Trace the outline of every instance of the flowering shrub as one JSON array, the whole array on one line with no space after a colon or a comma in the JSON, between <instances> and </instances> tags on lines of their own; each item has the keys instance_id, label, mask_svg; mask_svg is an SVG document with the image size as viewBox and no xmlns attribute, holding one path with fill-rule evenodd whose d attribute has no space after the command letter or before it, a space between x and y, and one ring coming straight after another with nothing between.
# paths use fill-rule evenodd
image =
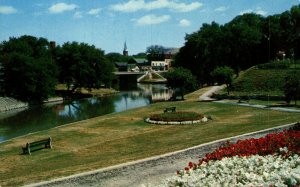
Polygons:
<instances>
[{"instance_id":1,"label":"flowering shrub","mask_svg":"<svg viewBox=\"0 0 300 187\"><path fill-rule=\"evenodd\" d=\"M253 138L244 140L240 140L235 144L226 143L228 144L219 148L213 152L208 154L196 164L191 162L189 164L184 170L177 171L177 175L172 178L168 179L164 185L167 186L296 186L300 185L300 130L290 130L277 133L273 133L258 139Z\"/></svg>"},{"instance_id":2,"label":"flowering shrub","mask_svg":"<svg viewBox=\"0 0 300 187\"><path fill-rule=\"evenodd\" d=\"M210 160L220 160L224 157L241 156L248 156L257 154L262 156L277 153L280 148L287 147L289 151L283 154L300 154L300 131L282 131L284 132L269 134L265 137L257 139L252 138L244 140L239 140L236 144L232 144L228 143L228 145L223 147L218 148L217 150L212 153L206 154L205 158L200 160L198 165L200 165L204 162L208 162Z\"/></svg>"},{"instance_id":3,"label":"flowering shrub","mask_svg":"<svg viewBox=\"0 0 300 187\"><path fill-rule=\"evenodd\" d=\"M287 186L295 186L300 184L300 158L297 154L285 158L280 155L270 155L264 156L254 155L247 157L242 157L236 156L228 158L226 157L221 160L214 161L210 161L201 165L194 170L184 171L181 174L168 179L160 186L186 186L190 187L199 186L211 187L226 186Z\"/></svg>"}]
</instances>

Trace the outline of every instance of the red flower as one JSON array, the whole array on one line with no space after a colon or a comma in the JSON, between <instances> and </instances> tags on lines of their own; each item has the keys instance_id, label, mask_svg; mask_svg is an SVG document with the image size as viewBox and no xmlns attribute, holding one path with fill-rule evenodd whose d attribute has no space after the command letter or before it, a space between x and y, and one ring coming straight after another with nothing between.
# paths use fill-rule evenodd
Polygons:
<instances>
[{"instance_id":1,"label":"red flower","mask_svg":"<svg viewBox=\"0 0 300 187\"><path fill-rule=\"evenodd\" d=\"M230 157L238 155L239 156L249 156L257 154L263 156L265 155L278 153L279 149L284 147L288 147L288 153L279 153L284 156L288 156L291 154L300 154L300 131L295 131L289 130L291 131L285 131L278 133L273 133L269 134L264 137L256 139L253 138L244 140L238 140L236 144L231 144L227 142L226 146L223 146L211 153L206 154L204 158L199 161L198 165L200 165L204 162L208 162L210 160L220 160L224 157ZM188 168L194 169L198 166L190 162Z\"/></svg>"}]
</instances>

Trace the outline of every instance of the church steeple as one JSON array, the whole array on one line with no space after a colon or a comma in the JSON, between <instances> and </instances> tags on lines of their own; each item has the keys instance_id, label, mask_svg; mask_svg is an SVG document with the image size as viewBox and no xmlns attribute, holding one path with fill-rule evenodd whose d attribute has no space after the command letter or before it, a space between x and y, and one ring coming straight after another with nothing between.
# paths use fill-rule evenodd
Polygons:
<instances>
[{"instance_id":1,"label":"church steeple","mask_svg":"<svg viewBox=\"0 0 300 187\"><path fill-rule=\"evenodd\" d=\"M126 41L125 40L123 52L123 56L128 56L128 53Z\"/></svg>"}]
</instances>

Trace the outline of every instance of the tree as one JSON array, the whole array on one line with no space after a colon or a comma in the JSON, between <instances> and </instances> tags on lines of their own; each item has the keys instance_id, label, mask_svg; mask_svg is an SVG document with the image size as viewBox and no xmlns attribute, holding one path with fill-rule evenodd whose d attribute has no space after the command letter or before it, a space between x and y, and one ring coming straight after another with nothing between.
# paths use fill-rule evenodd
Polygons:
<instances>
[{"instance_id":1,"label":"tree","mask_svg":"<svg viewBox=\"0 0 300 187\"><path fill-rule=\"evenodd\" d=\"M225 67L217 67L213 72L212 70L211 75L218 84L226 84L227 88L228 96L229 94L229 90L232 84L233 80L234 70L231 68L227 66L223 66Z\"/></svg>"},{"instance_id":2,"label":"tree","mask_svg":"<svg viewBox=\"0 0 300 187\"><path fill-rule=\"evenodd\" d=\"M129 62L127 61L131 58L128 56L123 56L122 54L113 52L111 53L109 53L105 55L109 62L113 63L116 62Z\"/></svg>"},{"instance_id":3,"label":"tree","mask_svg":"<svg viewBox=\"0 0 300 187\"><path fill-rule=\"evenodd\" d=\"M113 78L113 74L114 66L112 63L108 62L105 56L103 51L87 44L74 42L70 43L69 42L64 44L60 49L57 54L57 60L60 70L60 82L66 84L69 91L74 91L79 88L85 88L90 90L99 88L103 85L109 88Z\"/></svg>"},{"instance_id":4,"label":"tree","mask_svg":"<svg viewBox=\"0 0 300 187\"><path fill-rule=\"evenodd\" d=\"M197 87L197 83L196 79L193 75L190 70L179 67L180 68L174 68L169 70L166 74L166 78L168 81L167 86L173 89L179 89L181 95L183 101L184 99L184 95L185 91L192 91L196 89Z\"/></svg>"},{"instance_id":5,"label":"tree","mask_svg":"<svg viewBox=\"0 0 300 187\"><path fill-rule=\"evenodd\" d=\"M159 61L164 60L164 52L165 48L163 46L157 45L152 45L148 47L147 48L146 52L147 56L147 59L150 61Z\"/></svg>"},{"instance_id":6,"label":"tree","mask_svg":"<svg viewBox=\"0 0 300 187\"><path fill-rule=\"evenodd\" d=\"M259 63L260 58L261 54L260 54L262 50L261 45L261 41L263 38L263 34L261 30L261 27L263 19L261 16L253 13L244 14L236 17L234 19L224 26L228 30L229 34L227 38L229 43L230 54L230 58L226 64L227 65L232 67L235 71L238 76L240 70L246 69L258 63ZM267 54L269 53L264 53Z\"/></svg>"},{"instance_id":7,"label":"tree","mask_svg":"<svg viewBox=\"0 0 300 187\"><path fill-rule=\"evenodd\" d=\"M299 99L300 93L300 76L299 72L295 71L294 71L287 75L287 77L285 79L284 92L287 103L290 103L294 98L295 104L296 106L297 102L298 97Z\"/></svg>"},{"instance_id":8,"label":"tree","mask_svg":"<svg viewBox=\"0 0 300 187\"><path fill-rule=\"evenodd\" d=\"M0 63L2 66L1 70L2 81L0 86L4 95L28 102L40 102L53 95L57 81L56 79L57 75L57 67L52 60L50 51L49 50L49 42L44 38L38 38L31 36L25 36L27 35L16 38L10 38L9 41L5 41L1 43L1 48Z\"/></svg>"}]
</instances>

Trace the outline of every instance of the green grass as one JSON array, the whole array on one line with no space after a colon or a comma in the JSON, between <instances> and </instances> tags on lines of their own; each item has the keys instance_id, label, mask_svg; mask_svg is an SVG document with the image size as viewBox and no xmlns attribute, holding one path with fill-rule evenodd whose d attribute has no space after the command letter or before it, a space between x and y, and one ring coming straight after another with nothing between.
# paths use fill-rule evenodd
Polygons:
<instances>
[{"instance_id":1,"label":"green grass","mask_svg":"<svg viewBox=\"0 0 300 187\"><path fill-rule=\"evenodd\" d=\"M231 93L233 95L263 95L278 96L282 96L284 95L283 90L285 79L286 76L292 71L299 71L300 74L300 70L290 69L257 69L253 67L241 73L240 77L239 77L235 80L234 80Z\"/></svg>"},{"instance_id":2,"label":"green grass","mask_svg":"<svg viewBox=\"0 0 300 187\"><path fill-rule=\"evenodd\" d=\"M97 169L118 164L179 150L215 140L273 127L293 122L299 121L299 114L295 113L289 113L216 103L197 102L189 101L198 98L197 93L202 93L199 91L188 95L188 101L155 103L149 106L103 116L40 132L17 138L0 144L0 161L1 165L0 174L0 186L18 186L52 179ZM188 111L211 116L212 120L207 123L201 123L197 125L187 125L183 126L171 125L154 125L143 122L145 118L152 114L161 113L167 106L172 106L176 107L177 111ZM21 155L21 147L30 142L44 138L51 136L53 141L53 150L45 149L33 152L31 156L27 155Z\"/></svg>"}]
</instances>

